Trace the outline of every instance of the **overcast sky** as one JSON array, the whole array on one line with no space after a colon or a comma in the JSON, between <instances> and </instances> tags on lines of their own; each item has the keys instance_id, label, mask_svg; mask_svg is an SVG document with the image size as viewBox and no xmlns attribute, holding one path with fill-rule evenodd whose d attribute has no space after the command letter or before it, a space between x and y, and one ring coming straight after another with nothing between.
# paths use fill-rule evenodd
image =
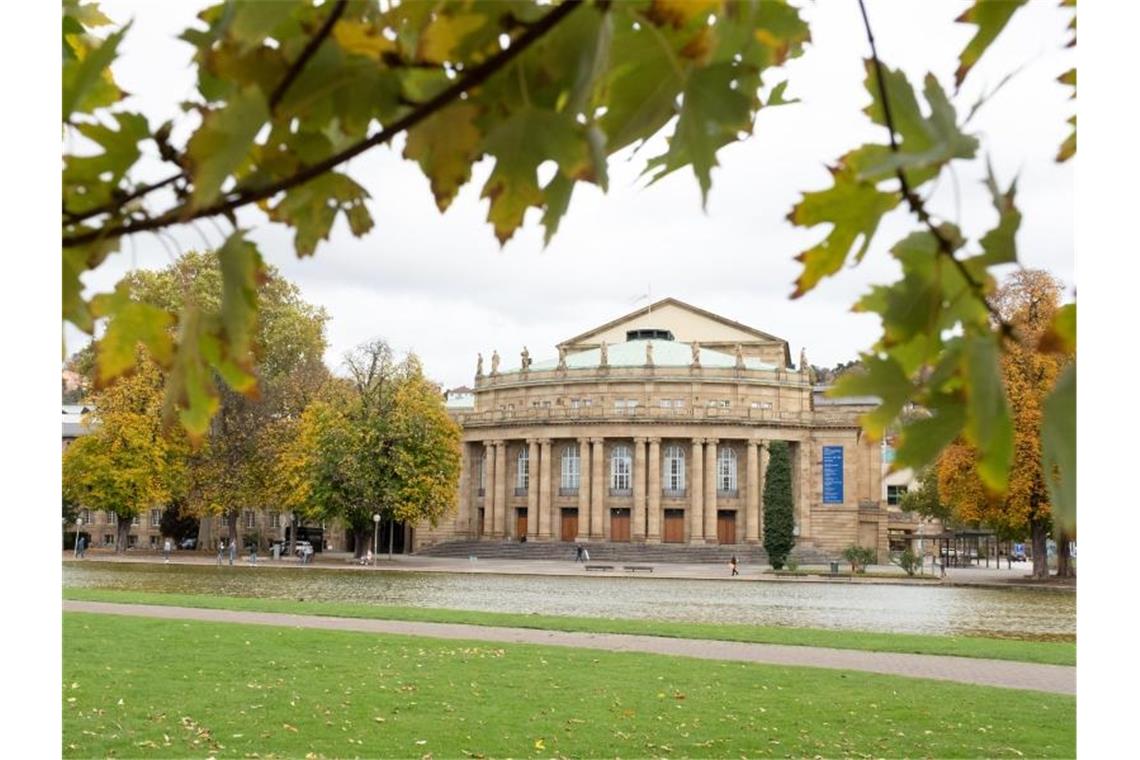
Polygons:
<instances>
[{"instance_id":1,"label":"overcast sky","mask_svg":"<svg viewBox=\"0 0 1140 760\"><path fill-rule=\"evenodd\" d=\"M360 241L341 222L313 259L296 260L290 231L253 212L241 218L268 260L330 314L328 363L336 369L346 349L376 336L421 355L428 373L448 387L471 383L477 353L497 349L511 367L525 343L536 360L551 356L556 343L633 310L640 296L675 297L787 339L795 356L805 346L811 363L828 366L852 358L878 336L877 317L849 313L850 305L873 283L893 279L898 272L885 250L916 224L902 209L886 218L866 259L796 302L787 299L800 267L792 257L825 235L825 230L796 230L784 219L801 192L828 186L825 165L862 141L883 139L860 111L867 104L861 59L868 51L856 2L828 0L804 8L814 38L802 57L766 74L767 86L789 77L788 95L803 102L760 112L752 139L723 149L705 212L691 171L680 171L649 188L638 178L645 159L660 152L661 136L635 156L621 155L611 165L609 194L580 183L556 239L544 250L538 211L528 213L526 226L501 250L486 221L486 203L477 197L491 166L484 160L445 215L439 214L419 167L400 158L402 141L353 160L348 172L371 192L376 229ZM1012 69L1024 68L973 120L1003 186L1016 174L1024 221L1017 241L1026 266L1046 268L1074 288L1073 169L1052 162L1073 106L1056 77L1073 65L1074 51L1061 49L1069 16L1052 0L1032 0L1013 20L972 73L956 100L962 113ZM116 22L134 19L115 69L119 84L133 96L124 106L146 113L154 126L179 114L176 104L194 93L191 47L174 38L206 3L105 0L100 5ZM930 70L950 89L957 56L974 28L952 23L967 3L889 1L868 3L881 58L918 82ZM994 224L997 218L979 181L982 165L957 168L957 191L947 178L933 197L934 208L975 236ZM168 264L170 256L154 236L140 236L85 279L89 293L109 289L131 266L157 268ZM207 223L173 232L182 250L219 244L219 230ZM82 345L81 335L69 329L68 349Z\"/></svg>"}]
</instances>

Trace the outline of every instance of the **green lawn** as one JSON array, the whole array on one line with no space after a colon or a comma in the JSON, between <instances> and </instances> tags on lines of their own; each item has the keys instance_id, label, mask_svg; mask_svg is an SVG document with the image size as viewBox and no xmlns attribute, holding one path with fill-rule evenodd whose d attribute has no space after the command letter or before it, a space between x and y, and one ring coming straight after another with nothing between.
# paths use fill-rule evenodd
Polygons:
<instances>
[{"instance_id":1,"label":"green lawn","mask_svg":"<svg viewBox=\"0 0 1140 760\"><path fill-rule=\"evenodd\" d=\"M63 750L64 757L323 757L682 756L719 757L765 756L1072 757L1075 753L1075 701L1073 697L850 672L718 662L664 656L300 629L68 613L64 615Z\"/></svg>"},{"instance_id":2,"label":"green lawn","mask_svg":"<svg viewBox=\"0 0 1140 760\"><path fill-rule=\"evenodd\" d=\"M69 588L64 590L65 599L167 605L206 608L411 621L457 623L567 631L656 635L668 637L832 647L877 651L949 655L1067 665L1076 665L1076 644L1071 642L1044 642L968 637L958 637L754 626L741 624L709 624L483 612L411 607L399 607L238 597L133 592L116 590Z\"/></svg>"}]
</instances>

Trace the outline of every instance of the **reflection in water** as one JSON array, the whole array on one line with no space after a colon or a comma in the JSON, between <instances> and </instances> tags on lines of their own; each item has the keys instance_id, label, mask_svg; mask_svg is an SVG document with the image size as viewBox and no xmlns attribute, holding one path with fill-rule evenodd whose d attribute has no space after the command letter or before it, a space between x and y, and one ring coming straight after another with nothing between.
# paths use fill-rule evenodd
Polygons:
<instances>
[{"instance_id":1,"label":"reflection in water","mask_svg":"<svg viewBox=\"0 0 1140 760\"><path fill-rule=\"evenodd\" d=\"M1075 595L1027 590L828 583L742 583L726 581L465 574L339 571L299 571L295 569L95 563L65 564L63 576L66 587L100 588L152 592L219 595L523 613L767 625L894 632L970 635L1047 639L1072 639L1075 635Z\"/></svg>"}]
</instances>

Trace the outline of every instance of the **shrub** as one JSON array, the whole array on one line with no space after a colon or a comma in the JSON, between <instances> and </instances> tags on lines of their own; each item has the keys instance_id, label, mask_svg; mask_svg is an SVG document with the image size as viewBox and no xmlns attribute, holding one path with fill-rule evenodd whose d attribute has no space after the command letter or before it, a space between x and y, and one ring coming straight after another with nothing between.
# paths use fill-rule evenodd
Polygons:
<instances>
[{"instance_id":1,"label":"shrub","mask_svg":"<svg viewBox=\"0 0 1140 760\"><path fill-rule=\"evenodd\" d=\"M773 569L779 570L783 568L794 545L794 523L790 457L787 444L781 441L774 441L768 445L769 461L765 477L763 497L764 524L764 546Z\"/></svg>"},{"instance_id":2,"label":"shrub","mask_svg":"<svg viewBox=\"0 0 1140 760\"><path fill-rule=\"evenodd\" d=\"M901 553L898 562L899 566L906 572L908 576L913 576L921 565L921 558L909 547Z\"/></svg>"},{"instance_id":3,"label":"shrub","mask_svg":"<svg viewBox=\"0 0 1140 760\"><path fill-rule=\"evenodd\" d=\"M842 553L843 558L851 564L852 572L861 574L864 573L867 565L875 562L876 558L876 553L875 549L854 545L850 545Z\"/></svg>"}]
</instances>

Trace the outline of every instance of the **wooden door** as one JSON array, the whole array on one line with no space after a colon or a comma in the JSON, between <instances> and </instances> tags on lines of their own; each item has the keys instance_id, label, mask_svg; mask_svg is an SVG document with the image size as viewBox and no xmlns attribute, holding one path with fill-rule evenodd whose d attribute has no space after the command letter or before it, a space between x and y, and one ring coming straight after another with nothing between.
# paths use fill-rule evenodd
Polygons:
<instances>
[{"instance_id":1,"label":"wooden door","mask_svg":"<svg viewBox=\"0 0 1140 760\"><path fill-rule=\"evenodd\" d=\"M664 519L663 542L668 543L684 543L684 510L664 510Z\"/></svg>"},{"instance_id":2,"label":"wooden door","mask_svg":"<svg viewBox=\"0 0 1140 760\"><path fill-rule=\"evenodd\" d=\"M630 542L630 509L611 509L610 540L614 542Z\"/></svg>"},{"instance_id":3,"label":"wooden door","mask_svg":"<svg viewBox=\"0 0 1140 760\"><path fill-rule=\"evenodd\" d=\"M528 510L524 508L520 508L517 510L515 538L520 538L527 535Z\"/></svg>"},{"instance_id":4,"label":"wooden door","mask_svg":"<svg viewBox=\"0 0 1140 760\"><path fill-rule=\"evenodd\" d=\"M575 508L563 508L561 511L561 530L560 535L562 541L571 542L576 540L578 535L578 510Z\"/></svg>"},{"instance_id":5,"label":"wooden door","mask_svg":"<svg viewBox=\"0 0 1140 760\"><path fill-rule=\"evenodd\" d=\"M735 511L727 510L718 510L717 517L717 531L718 543L723 544L736 544L736 515Z\"/></svg>"}]
</instances>

